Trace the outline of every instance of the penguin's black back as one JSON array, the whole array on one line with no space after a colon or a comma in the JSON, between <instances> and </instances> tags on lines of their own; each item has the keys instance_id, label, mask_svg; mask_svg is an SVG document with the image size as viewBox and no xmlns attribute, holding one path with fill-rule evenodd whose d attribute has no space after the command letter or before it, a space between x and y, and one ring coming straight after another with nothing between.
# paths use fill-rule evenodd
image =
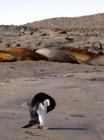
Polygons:
<instances>
[{"instance_id":1,"label":"penguin's black back","mask_svg":"<svg viewBox=\"0 0 104 140\"><path fill-rule=\"evenodd\" d=\"M37 93L33 98L31 101L31 105L30 103L32 109L37 103L44 102L44 100L49 99L50 103L50 104L47 109L47 112L49 112L55 108L56 104L55 100L50 96L43 92L39 92L41 93Z\"/></svg>"}]
</instances>

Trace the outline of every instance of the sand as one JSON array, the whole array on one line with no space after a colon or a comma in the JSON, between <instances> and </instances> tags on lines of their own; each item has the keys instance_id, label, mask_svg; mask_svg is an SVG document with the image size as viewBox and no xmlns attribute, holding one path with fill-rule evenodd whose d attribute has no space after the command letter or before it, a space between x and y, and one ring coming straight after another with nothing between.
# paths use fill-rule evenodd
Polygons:
<instances>
[{"instance_id":1,"label":"sand","mask_svg":"<svg viewBox=\"0 0 104 140\"><path fill-rule=\"evenodd\" d=\"M0 63L0 139L3 140L35 140L64 140L62 139L69 140L103 140L104 134L104 92L103 88L104 84L104 67L98 66L94 66L74 64L62 63L54 62L36 61L38 62L30 61L17 61L19 62L4 63ZM48 119L47 124L48 130L43 130L37 129L34 127L27 129L20 128L28 122L30 118L28 109L24 107L24 104L31 99L34 95L39 92L45 92L55 98L57 104L55 110L54 110L48 114Z\"/></svg>"}]
</instances>

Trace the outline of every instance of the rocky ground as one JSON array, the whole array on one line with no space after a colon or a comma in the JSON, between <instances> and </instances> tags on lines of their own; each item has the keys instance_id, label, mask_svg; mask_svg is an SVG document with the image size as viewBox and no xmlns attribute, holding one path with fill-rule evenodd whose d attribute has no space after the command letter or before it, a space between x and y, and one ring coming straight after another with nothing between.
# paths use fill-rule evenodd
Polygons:
<instances>
[{"instance_id":1,"label":"rocky ground","mask_svg":"<svg viewBox=\"0 0 104 140\"><path fill-rule=\"evenodd\" d=\"M10 62L0 63L0 139L3 140L9 139L8 140L14 139L17 140L34 140L32 139L41 140L45 139L48 140L62 140L60 139L70 140L68 139L74 140L78 139L83 140L93 140L91 139L99 140L103 140L104 134L104 92L103 88L104 84L104 66L91 66L82 64L74 64L54 62L40 61L28 61L24 61ZM8 26L0 25L0 48L11 47L11 46L18 47L28 47L32 49L36 48L49 47L59 47L63 46L74 47L93 47L93 42L100 41L104 46L104 32L103 23L104 15L101 14L91 16L78 18L64 18L52 19L31 23L25 25L19 26ZM55 110L50 113L47 124L48 130L40 130L33 127L29 129L20 128L30 120L28 110L24 107L24 103L30 100L34 95L40 91L45 92L55 98L57 104ZM82 24L82 21L87 21L89 24ZM60 24L57 23L61 20Z\"/></svg>"}]
</instances>

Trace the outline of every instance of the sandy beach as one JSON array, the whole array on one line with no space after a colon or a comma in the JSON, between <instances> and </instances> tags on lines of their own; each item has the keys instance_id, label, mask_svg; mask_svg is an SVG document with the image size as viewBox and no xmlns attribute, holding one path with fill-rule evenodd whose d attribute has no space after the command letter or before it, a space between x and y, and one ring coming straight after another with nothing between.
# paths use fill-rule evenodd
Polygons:
<instances>
[{"instance_id":1,"label":"sandy beach","mask_svg":"<svg viewBox=\"0 0 104 140\"><path fill-rule=\"evenodd\" d=\"M80 139L81 140L103 140L104 134L104 95L103 91L104 81L104 68L100 66L94 66L74 64L51 62L40 61L36 62L32 61L20 61L16 62L6 63L1 63L0 66L1 73L0 76L0 132L0 139L3 140L9 139L8 140L16 139L14 140L34 140L32 139L41 140L63 140L63 139L67 140L71 139L72 140ZM48 114L48 119L47 124L48 130L43 130L37 129L34 127L27 129L20 128L28 122L30 118L28 109L24 108L24 104L28 101L37 93L43 91L55 98L57 104L55 110L54 110Z\"/></svg>"}]
</instances>

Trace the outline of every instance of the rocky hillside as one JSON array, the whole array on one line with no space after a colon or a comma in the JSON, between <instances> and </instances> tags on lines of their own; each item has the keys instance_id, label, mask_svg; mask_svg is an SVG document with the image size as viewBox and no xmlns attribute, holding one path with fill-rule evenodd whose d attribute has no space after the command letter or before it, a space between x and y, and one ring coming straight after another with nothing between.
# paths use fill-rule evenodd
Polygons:
<instances>
[{"instance_id":1,"label":"rocky hillside","mask_svg":"<svg viewBox=\"0 0 104 140\"><path fill-rule=\"evenodd\" d=\"M3 26L5 25L0 25L0 47L1 49L5 47L28 47L33 49L33 48L52 47L59 47L63 46L74 47L87 47L92 46L93 42L95 42L100 41L104 47L104 14L102 13L103 14L98 14L89 16L77 17L72 18L64 17L58 18L54 18L38 21L32 23L28 23L24 25L16 26L11 25Z\"/></svg>"},{"instance_id":2,"label":"rocky hillside","mask_svg":"<svg viewBox=\"0 0 104 140\"><path fill-rule=\"evenodd\" d=\"M65 17L57 18L53 18L44 20L31 23L26 24L26 26L36 28L40 28L38 29L43 28L41 29L45 28L57 30L61 29L65 29L69 31L71 31L72 28L73 31L78 30L87 30L85 31L94 30L99 30L97 31L102 30L100 31L104 30L104 14L97 14L88 16L77 17L71 18Z\"/></svg>"}]
</instances>

